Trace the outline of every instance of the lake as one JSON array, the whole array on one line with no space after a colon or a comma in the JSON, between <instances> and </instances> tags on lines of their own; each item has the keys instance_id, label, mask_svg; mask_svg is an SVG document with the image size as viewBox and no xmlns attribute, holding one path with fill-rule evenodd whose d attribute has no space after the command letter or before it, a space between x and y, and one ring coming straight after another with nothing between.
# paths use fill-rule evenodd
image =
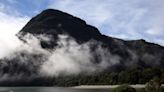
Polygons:
<instances>
[{"instance_id":1,"label":"lake","mask_svg":"<svg viewBox=\"0 0 164 92\"><path fill-rule=\"evenodd\" d=\"M78 89L70 88L56 87L0 87L0 92L110 92L110 90L108 89Z\"/></svg>"}]
</instances>

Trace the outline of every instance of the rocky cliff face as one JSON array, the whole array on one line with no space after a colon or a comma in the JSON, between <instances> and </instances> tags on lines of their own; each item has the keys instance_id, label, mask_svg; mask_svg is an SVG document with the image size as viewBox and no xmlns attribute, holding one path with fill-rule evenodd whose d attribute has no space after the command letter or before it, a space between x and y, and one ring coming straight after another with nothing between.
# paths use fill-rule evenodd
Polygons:
<instances>
[{"instance_id":1,"label":"rocky cliff face","mask_svg":"<svg viewBox=\"0 0 164 92\"><path fill-rule=\"evenodd\" d=\"M20 39L25 43L23 44L28 44L26 38L25 40L26 35L30 34L35 37L39 39L38 47L33 47L33 49L39 49L40 53L32 53L29 51L24 51L14 52L17 54L11 58L5 58L1 60L0 69L1 74L0 85L9 85L11 84L16 85L21 85L24 81L24 85L39 85L43 84L52 85L51 81L54 80L52 76L48 79L41 75L39 70L46 61L49 60L49 54L56 53L60 47L64 46L59 44L59 40L61 40L60 35L66 35L67 37L64 43L66 47L69 46L64 53L75 54L75 55L71 57L75 58L74 61L80 62L78 69L86 70L80 67L89 64L83 62L89 62L90 66L89 70L96 70L101 69L101 71L119 71L123 70L127 68L136 67L144 68L149 67L159 67L163 68L164 64L164 47L158 45L153 43L149 43L144 40L139 40L127 41L102 35L96 27L89 25L81 19L73 16L64 12L57 10L49 9L45 10L38 15L31 19L23 29L17 34ZM69 39L73 39L73 44L76 45L72 48L80 47L74 53L70 50L71 46L72 46ZM90 55L80 54L81 56L76 55L78 52L88 53L88 50ZM48 37L48 40L44 40L40 39L40 35ZM58 57L59 61L55 59L51 60L52 61L61 62ZM62 56L63 58L67 58L69 54ZM89 57L89 61L86 60L85 57ZM16 84L15 81L20 81ZM87 43L87 49L85 48ZM70 58L66 59L70 61ZM103 61L106 64L102 64ZM11 78L10 76L16 76ZM43 52L45 50L46 54ZM21 61L23 57L23 62ZM85 60L82 62L83 58ZM7 76L8 77L4 77L4 75ZM51 57L53 56L55 55L51 55ZM84 72L86 71L81 71Z\"/></svg>"}]
</instances>

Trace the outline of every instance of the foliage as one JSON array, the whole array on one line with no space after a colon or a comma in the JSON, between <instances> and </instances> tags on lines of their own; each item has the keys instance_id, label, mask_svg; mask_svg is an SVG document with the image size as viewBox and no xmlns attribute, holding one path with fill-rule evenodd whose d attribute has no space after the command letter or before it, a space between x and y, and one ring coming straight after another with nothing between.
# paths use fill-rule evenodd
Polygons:
<instances>
[{"instance_id":1,"label":"foliage","mask_svg":"<svg viewBox=\"0 0 164 92\"><path fill-rule=\"evenodd\" d=\"M158 77L156 77L154 78L147 83L145 88L146 90L146 92L161 92L161 88L159 87L161 87L160 80Z\"/></svg>"},{"instance_id":2,"label":"foliage","mask_svg":"<svg viewBox=\"0 0 164 92\"><path fill-rule=\"evenodd\" d=\"M146 92L145 88L139 88L141 89L137 89L137 92Z\"/></svg>"},{"instance_id":3,"label":"foliage","mask_svg":"<svg viewBox=\"0 0 164 92\"><path fill-rule=\"evenodd\" d=\"M73 75L69 76L66 76L55 78L56 81L54 82L55 84L53 85L62 86L69 86L86 85L110 85L123 84L127 83L125 84L145 84L152 79L156 77L159 78L163 79L164 76L161 76L163 72L161 72L163 71L157 68L144 68L146 69L132 68L134 69L129 69L118 72L110 72L106 71L101 73L93 73L89 75L82 74L71 76ZM164 83L163 81L162 83Z\"/></svg>"},{"instance_id":4,"label":"foliage","mask_svg":"<svg viewBox=\"0 0 164 92\"><path fill-rule=\"evenodd\" d=\"M122 85L118 87L113 90L113 92L135 92L137 91L133 88L127 85Z\"/></svg>"},{"instance_id":5,"label":"foliage","mask_svg":"<svg viewBox=\"0 0 164 92\"><path fill-rule=\"evenodd\" d=\"M26 79L22 80L20 80L20 84L21 83L25 84L21 86L26 86L30 85L34 86L38 85L43 86L70 86L87 85L110 85L127 84L144 84L148 82L149 81L154 78L154 80L158 81L161 80L162 85L164 82L164 70L156 68L143 68L145 69L139 68L130 68L132 69L128 69L120 71L112 72L107 70L103 72L97 72L90 74L85 74L85 73L77 75L63 76L42 78L37 78L33 80L30 80L30 81ZM11 85L15 86L15 82L11 83L12 82L8 81L1 82L0 86L1 85ZM19 86L19 82L17 82L18 84Z\"/></svg>"}]
</instances>

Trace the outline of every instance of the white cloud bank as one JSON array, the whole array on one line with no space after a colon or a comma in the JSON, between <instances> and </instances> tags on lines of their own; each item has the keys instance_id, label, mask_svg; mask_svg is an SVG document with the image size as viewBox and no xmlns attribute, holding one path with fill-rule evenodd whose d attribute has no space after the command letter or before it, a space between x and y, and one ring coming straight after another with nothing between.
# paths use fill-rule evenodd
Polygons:
<instances>
[{"instance_id":1,"label":"white cloud bank","mask_svg":"<svg viewBox=\"0 0 164 92\"><path fill-rule=\"evenodd\" d=\"M67 76L68 75L74 75L82 73L87 74L91 74L94 72L100 72L107 68L120 63L120 57L116 55L111 54L110 51L102 46L101 42L99 42L92 40L82 44L77 43L73 38L66 35L58 35L59 39L57 41L57 46L50 50L46 49L43 49L40 44L43 40L47 42L52 41L51 36L47 35L40 35L34 36L31 34L26 34L22 39L26 41L26 44L20 42L20 44L15 50L11 51L5 59L1 61L1 68L3 72L5 66L7 68L12 70L6 73L1 72L0 75L1 76L0 81L5 79L10 80L14 79L15 78L19 79L18 75L20 78L25 77L34 76L53 77L57 77L61 75ZM25 67L26 72L22 71L20 67ZM93 45L94 47L96 46L97 48L93 50ZM30 71L31 75L25 75L29 73ZM17 67L14 66L16 63ZM14 74L12 77L12 73Z\"/></svg>"},{"instance_id":2,"label":"white cloud bank","mask_svg":"<svg viewBox=\"0 0 164 92\"><path fill-rule=\"evenodd\" d=\"M18 33L24 25L28 22L29 18L28 17L24 17L16 16L13 14L14 15L9 15L6 13L5 12L5 6L2 4L0 4L0 58L4 57L7 54L12 50L14 50L18 45L19 47L19 41L15 35L17 34L15 33Z\"/></svg>"},{"instance_id":3,"label":"white cloud bank","mask_svg":"<svg viewBox=\"0 0 164 92\"><path fill-rule=\"evenodd\" d=\"M93 72L99 72L107 68L119 63L120 61L120 60L119 56L116 55L112 55L108 49L107 48L103 48L100 42L96 49L94 53L91 50L92 45L97 44L98 44L97 41L89 41L85 43L81 44L79 44L72 38L66 35L59 35L59 39L57 43L58 45L52 52L49 56L47 61L43 63L43 64L41 67L41 74L43 74L43 76L50 76L69 75L82 73L89 74ZM97 55L98 62L97 63L95 62L96 60L94 55Z\"/></svg>"}]
</instances>

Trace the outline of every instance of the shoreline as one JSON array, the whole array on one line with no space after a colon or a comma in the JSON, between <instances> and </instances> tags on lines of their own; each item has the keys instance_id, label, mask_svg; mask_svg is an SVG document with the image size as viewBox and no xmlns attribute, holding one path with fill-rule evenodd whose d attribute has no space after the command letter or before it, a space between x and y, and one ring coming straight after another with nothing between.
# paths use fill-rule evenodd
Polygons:
<instances>
[{"instance_id":1,"label":"shoreline","mask_svg":"<svg viewBox=\"0 0 164 92\"><path fill-rule=\"evenodd\" d=\"M117 87L121 85L81 85L79 86L75 86L70 88L81 89L112 89ZM138 84L134 85L128 85L136 89L145 88L145 84ZM164 87L164 84L162 84L161 87Z\"/></svg>"}]
</instances>

